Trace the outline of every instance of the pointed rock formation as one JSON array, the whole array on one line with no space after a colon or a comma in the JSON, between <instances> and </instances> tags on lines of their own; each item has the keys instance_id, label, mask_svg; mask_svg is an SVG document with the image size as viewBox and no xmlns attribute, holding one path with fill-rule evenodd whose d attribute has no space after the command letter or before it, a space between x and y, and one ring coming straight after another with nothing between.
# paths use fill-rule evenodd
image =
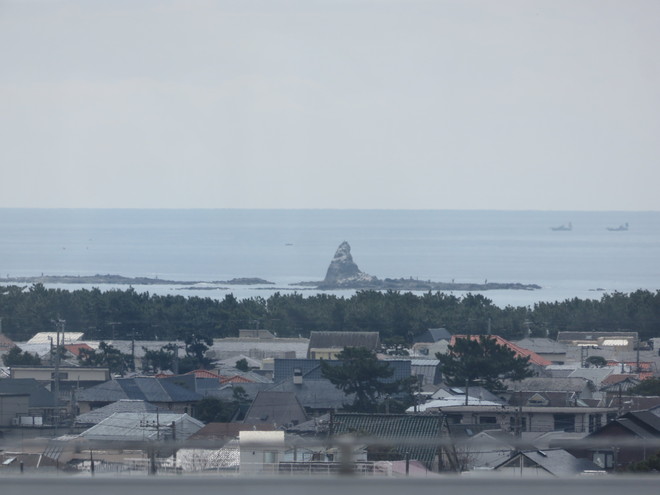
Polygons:
<instances>
[{"instance_id":1,"label":"pointed rock formation","mask_svg":"<svg viewBox=\"0 0 660 495\"><path fill-rule=\"evenodd\" d=\"M324 280L321 285L325 288L340 287L349 287L370 286L379 281L378 279L361 271L353 260L350 250L350 246L345 240L339 246L329 266Z\"/></svg>"}]
</instances>

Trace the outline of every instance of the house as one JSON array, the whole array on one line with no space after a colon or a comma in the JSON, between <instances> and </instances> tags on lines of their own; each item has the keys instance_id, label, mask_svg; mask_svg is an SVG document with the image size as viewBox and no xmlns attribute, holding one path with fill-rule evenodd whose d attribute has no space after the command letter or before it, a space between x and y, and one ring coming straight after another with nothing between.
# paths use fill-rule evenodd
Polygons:
<instances>
[{"instance_id":1,"label":"house","mask_svg":"<svg viewBox=\"0 0 660 495\"><path fill-rule=\"evenodd\" d=\"M586 459L577 458L561 448L551 450L541 450L521 451L516 453L510 458L495 467L494 472L506 474L512 477L528 477L535 478L552 477L565 478L602 472L601 468L592 462Z\"/></svg>"},{"instance_id":2,"label":"house","mask_svg":"<svg viewBox=\"0 0 660 495\"><path fill-rule=\"evenodd\" d=\"M449 429L461 472L476 469L492 469L511 457L512 453L516 450L512 436L500 430L482 429L484 425L450 425ZM463 426L467 430L465 436L457 438L455 431L457 426Z\"/></svg>"},{"instance_id":3,"label":"house","mask_svg":"<svg viewBox=\"0 0 660 495\"><path fill-rule=\"evenodd\" d=\"M416 407L419 412L434 413L445 416L448 423L453 424L470 424L489 425L493 429L499 428L505 431L516 432L547 432L552 431L585 432L593 431L607 422L608 418L616 414L616 408L594 407L583 406L579 404L559 406L541 405L505 405L501 403L486 401L482 401L472 397L468 397L468 405L465 404L465 395L433 400ZM408 408L409 413L414 409ZM532 401L538 400L534 396Z\"/></svg>"},{"instance_id":4,"label":"house","mask_svg":"<svg viewBox=\"0 0 660 495\"><path fill-rule=\"evenodd\" d=\"M67 389L83 387L103 383L110 379L110 373L108 368L60 366L58 369L59 385L62 390ZM27 379L32 378L43 384L52 388L56 378L54 366L11 366L10 378L19 379Z\"/></svg>"},{"instance_id":5,"label":"house","mask_svg":"<svg viewBox=\"0 0 660 495\"><path fill-rule=\"evenodd\" d=\"M26 393L16 393L10 394L4 393L0 393L0 427L10 427L16 424L16 422L28 417L30 395Z\"/></svg>"},{"instance_id":6,"label":"house","mask_svg":"<svg viewBox=\"0 0 660 495\"><path fill-rule=\"evenodd\" d=\"M435 359L411 359L411 375L417 377L419 387L423 387L427 385L437 385L441 383L442 377L440 366L440 361Z\"/></svg>"},{"instance_id":7,"label":"house","mask_svg":"<svg viewBox=\"0 0 660 495\"><path fill-rule=\"evenodd\" d=\"M321 359L332 360L337 359L337 355L347 347L356 347L365 348L375 353L380 347L380 340L378 332L322 332L314 331L310 333L309 344L307 354L307 359Z\"/></svg>"},{"instance_id":8,"label":"house","mask_svg":"<svg viewBox=\"0 0 660 495\"><path fill-rule=\"evenodd\" d=\"M124 412L111 414L112 415L80 434L79 438L110 448L115 444L123 448L129 443L141 444L146 441L157 441L170 439L175 439L179 441L185 440L203 427L203 423L185 414L166 412L142 412L138 413Z\"/></svg>"},{"instance_id":9,"label":"house","mask_svg":"<svg viewBox=\"0 0 660 495\"><path fill-rule=\"evenodd\" d=\"M171 439L184 440L204 427L204 423L187 415L168 412L138 413L115 413L82 433L78 437L87 441L101 442L110 448L114 442L124 447L127 443L135 443L140 444L146 441L155 441Z\"/></svg>"},{"instance_id":10,"label":"house","mask_svg":"<svg viewBox=\"0 0 660 495\"><path fill-rule=\"evenodd\" d=\"M613 367L606 366L604 367L579 367L572 371L568 376L568 378L583 378L590 381L596 389L600 389L602 382L605 380L617 370Z\"/></svg>"},{"instance_id":11,"label":"house","mask_svg":"<svg viewBox=\"0 0 660 495\"><path fill-rule=\"evenodd\" d=\"M444 354L447 352L447 347L451 339L451 333L447 330L443 328L432 328L414 337L411 351L413 356L430 357L434 357L437 352Z\"/></svg>"},{"instance_id":12,"label":"house","mask_svg":"<svg viewBox=\"0 0 660 495\"><path fill-rule=\"evenodd\" d=\"M214 339L212 345L206 353L206 357L215 360L233 359L239 356L246 356L258 360L263 360L267 358L304 358L307 354L309 339L305 338L280 338L269 336L259 333L260 337L246 337Z\"/></svg>"},{"instance_id":13,"label":"house","mask_svg":"<svg viewBox=\"0 0 660 495\"><path fill-rule=\"evenodd\" d=\"M59 345L71 344L79 342L83 339L84 333L82 332L39 332L26 342L29 344L44 344L57 345L59 340Z\"/></svg>"},{"instance_id":14,"label":"house","mask_svg":"<svg viewBox=\"0 0 660 495\"><path fill-rule=\"evenodd\" d=\"M84 342L79 342L77 343L60 345L60 363L69 366L76 366L78 362L78 359L82 357L84 352L92 352L96 350L95 348ZM52 365L54 363L56 354L54 346L49 346L48 351L41 356L42 360Z\"/></svg>"},{"instance_id":15,"label":"house","mask_svg":"<svg viewBox=\"0 0 660 495\"><path fill-rule=\"evenodd\" d=\"M450 340L452 335L449 331L444 328L430 328L423 332L424 333L419 334L413 338L413 343L433 343L438 342L443 340L448 341Z\"/></svg>"},{"instance_id":16,"label":"house","mask_svg":"<svg viewBox=\"0 0 660 495\"><path fill-rule=\"evenodd\" d=\"M116 413L155 413L160 410L157 406L143 400L122 399L103 407L98 408L77 416L74 423L78 427L90 427L99 423Z\"/></svg>"},{"instance_id":17,"label":"house","mask_svg":"<svg viewBox=\"0 0 660 495\"><path fill-rule=\"evenodd\" d=\"M321 359L275 359L274 366L273 382L278 383L287 380L294 380L294 382L305 380L325 380L322 373L321 364ZM412 375L411 366L411 361L407 359L389 359L385 361L393 371L393 376L384 380L389 383L407 378ZM331 366L341 366L343 362L336 360L327 360L326 363Z\"/></svg>"},{"instance_id":18,"label":"house","mask_svg":"<svg viewBox=\"0 0 660 495\"><path fill-rule=\"evenodd\" d=\"M176 454L176 459L172 461L181 472L202 472L206 471L223 472L233 474L238 472L240 463L239 435L241 431L274 431L275 427L271 424L260 424L226 423L213 422L207 424L188 438L184 448L179 449Z\"/></svg>"},{"instance_id":19,"label":"house","mask_svg":"<svg viewBox=\"0 0 660 495\"><path fill-rule=\"evenodd\" d=\"M261 424L268 423L272 424L276 427L281 427L303 423L308 419L304 409L293 392L260 391L257 395L248 410L243 421L246 424Z\"/></svg>"},{"instance_id":20,"label":"house","mask_svg":"<svg viewBox=\"0 0 660 495\"><path fill-rule=\"evenodd\" d=\"M584 347L591 347L596 348L611 347L623 350L633 350L637 344L639 338L637 332L582 332L564 331L557 334L557 342L568 344L573 346Z\"/></svg>"},{"instance_id":21,"label":"house","mask_svg":"<svg viewBox=\"0 0 660 495\"><path fill-rule=\"evenodd\" d=\"M155 472L160 469L175 467L166 459L178 450L178 445L203 427L203 423L187 415L168 412L122 412L115 413L78 435L61 437L49 447L49 456L78 470L87 471L91 470L119 472L124 471Z\"/></svg>"},{"instance_id":22,"label":"house","mask_svg":"<svg viewBox=\"0 0 660 495\"><path fill-rule=\"evenodd\" d=\"M279 468L279 462L285 450L284 431L239 431L240 460L240 474L250 476L260 474L273 474L278 472Z\"/></svg>"},{"instance_id":23,"label":"house","mask_svg":"<svg viewBox=\"0 0 660 495\"><path fill-rule=\"evenodd\" d=\"M202 395L167 380L148 377L138 377L112 380L90 388L80 391L77 398L80 413L85 413L123 399L142 400L152 403L162 410L167 410L178 413L192 413L196 402L202 399Z\"/></svg>"},{"instance_id":24,"label":"house","mask_svg":"<svg viewBox=\"0 0 660 495\"><path fill-rule=\"evenodd\" d=\"M645 411L628 412L603 426L585 438L583 444L570 449L574 455L591 460L603 469L614 470L625 466L631 463L644 460L657 452L657 444L660 439L660 413Z\"/></svg>"},{"instance_id":25,"label":"house","mask_svg":"<svg viewBox=\"0 0 660 495\"><path fill-rule=\"evenodd\" d=\"M232 357L215 361L214 366L219 370L219 374L222 374L222 372L227 370L236 371L236 363L241 360L245 360L247 364L249 370L256 370L261 369L262 361L242 354L238 354Z\"/></svg>"},{"instance_id":26,"label":"house","mask_svg":"<svg viewBox=\"0 0 660 495\"><path fill-rule=\"evenodd\" d=\"M342 409L345 404L351 404L354 400L354 394L346 394L341 390L327 380L309 380L303 375L297 384L293 379L283 381L269 386L266 390L274 392L289 392L295 394L298 401L305 410L308 415L318 415L337 410Z\"/></svg>"},{"instance_id":27,"label":"house","mask_svg":"<svg viewBox=\"0 0 660 495\"><path fill-rule=\"evenodd\" d=\"M259 339L272 340L276 338L276 337L273 333L266 329L239 329L239 339Z\"/></svg>"},{"instance_id":28,"label":"house","mask_svg":"<svg viewBox=\"0 0 660 495\"><path fill-rule=\"evenodd\" d=\"M514 344L520 347L528 350L551 362L553 364L564 364L567 359L567 352L568 348L567 344L546 338L526 338L524 339L515 341Z\"/></svg>"},{"instance_id":29,"label":"house","mask_svg":"<svg viewBox=\"0 0 660 495\"><path fill-rule=\"evenodd\" d=\"M353 396L344 393L323 376L320 359L275 359L273 380L274 384L265 389L272 391L285 391L292 392L297 396L300 403L311 413L321 413L342 408L353 401ZM389 383L411 377L411 361L406 359L390 360L385 361L392 370L392 376L382 381ZM336 360L323 361L330 366L341 366L343 362Z\"/></svg>"},{"instance_id":30,"label":"house","mask_svg":"<svg viewBox=\"0 0 660 495\"><path fill-rule=\"evenodd\" d=\"M351 438L367 445L368 461L417 460L429 469L438 469L437 451L441 442L442 416L422 414L379 414L337 413L330 415L329 421L324 426L330 439L337 439L343 437Z\"/></svg>"},{"instance_id":31,"label":"house","mask_svg":"<svg viewBox=\"0 0 660 495\"><path fill-rule=\"evenodd\" d=\"M508 401L513 396L522 392L562 392L572 400L585 399L589 399L593 398L596 388L594 384L586 378L580 377L555 378L541 377L531 377L516 381L508 380L504 382L506 390L499 394Z\"/></svg>"},{"instance_id":32,"label":"house","mask_svg":"<svg viewBox=\"0 0 660 495\"><path fill-rule=\"evenodd\" d=\"M63 417L66 413L65 408L57 408L54 395L45 387L32 378L18 379L9 378L0 380L0 396L4 396L4 404L0 410L0 414L3 418L0 424L5 425L38 426L52 424L56 416ZM10 395L16 397L16 402L9 399Z\"/></svg>"}]
</instances>

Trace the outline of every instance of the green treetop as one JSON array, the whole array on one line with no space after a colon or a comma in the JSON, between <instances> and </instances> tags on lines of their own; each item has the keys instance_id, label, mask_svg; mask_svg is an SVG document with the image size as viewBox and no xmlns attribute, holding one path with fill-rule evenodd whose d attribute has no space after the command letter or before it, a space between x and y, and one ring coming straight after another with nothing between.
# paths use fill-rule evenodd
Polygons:
<instances>
[{"instance_id":1,"label":"green treetop","mask_svg":"<svg viewBox=\"0 0 660 495\"><path fill-rule=\"evenodd\" d=\"M436 356L440 363L444 381L451 386L481 385L490 391L497 391L503 388L502 380L508 379L516 381L536 375L533 371L529 369L529 357L517 356L515 352L507 347L498 344L494 338L482 335L477 338L457 338L453 346L449 346L447 354L436 353Z\"/></svg>"}]
</instances>

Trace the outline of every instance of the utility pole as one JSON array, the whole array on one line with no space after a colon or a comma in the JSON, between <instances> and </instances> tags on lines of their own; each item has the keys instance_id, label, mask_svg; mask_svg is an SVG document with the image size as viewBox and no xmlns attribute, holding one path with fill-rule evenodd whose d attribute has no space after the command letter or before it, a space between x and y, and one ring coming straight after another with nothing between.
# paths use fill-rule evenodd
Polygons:
<instances>
[{"instance_id":1,"label":"utility pole","mask_svg":"<svg viewBox=\"0 0 660 495\"><path fill-rule=\"evenodd\" d=\"M173 448L173 467L175 474L177 471L177 457L176 436L176 424L174 420L173 420L170 425L172 433L172 441L174 445Z\"/></svg>"},{"instance_id":2,"label":"utility pole","mask_svg":"<svg viewBox=\"0 0 660 495\"><path fill-rule=\"evenodd\" d=\"M54 376L54 388L55 410L55 434L57 437L60 415L59 405L60 399L59 395L60 387L60 371L59 373L60 365L60 331L62 334L62 339L64 339L65 320L59 319L55 321L56 329L56 342L55 353Z\"/></svg>"},{"instance_id":3,"label":"utility pole","mask_svg":"<svg viewBox=\"0 0 660 495\"><path fill-rule=\"evenodd\" d=\"M133 328L132 331L131 355L131 371L135 371L135 328Z\"/></svg>"}]
</instances>

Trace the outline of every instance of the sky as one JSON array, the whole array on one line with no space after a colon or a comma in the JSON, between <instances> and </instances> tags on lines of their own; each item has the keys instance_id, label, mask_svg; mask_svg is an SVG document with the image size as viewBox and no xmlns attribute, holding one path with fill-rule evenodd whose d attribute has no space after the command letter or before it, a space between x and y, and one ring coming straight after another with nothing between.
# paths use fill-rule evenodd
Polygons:
<instances>
[{"instance_id":1,"label":"sky","mask_svg":"<svg viewBox=\"0 0 660 495\"><path fill-rule=\"evenodd\" d=\"M656 0L263 0L139 0L0 0L0 207L61 208L307 208L571 210L660 210L660 3Z\"/></svg>"}]
</instances>

